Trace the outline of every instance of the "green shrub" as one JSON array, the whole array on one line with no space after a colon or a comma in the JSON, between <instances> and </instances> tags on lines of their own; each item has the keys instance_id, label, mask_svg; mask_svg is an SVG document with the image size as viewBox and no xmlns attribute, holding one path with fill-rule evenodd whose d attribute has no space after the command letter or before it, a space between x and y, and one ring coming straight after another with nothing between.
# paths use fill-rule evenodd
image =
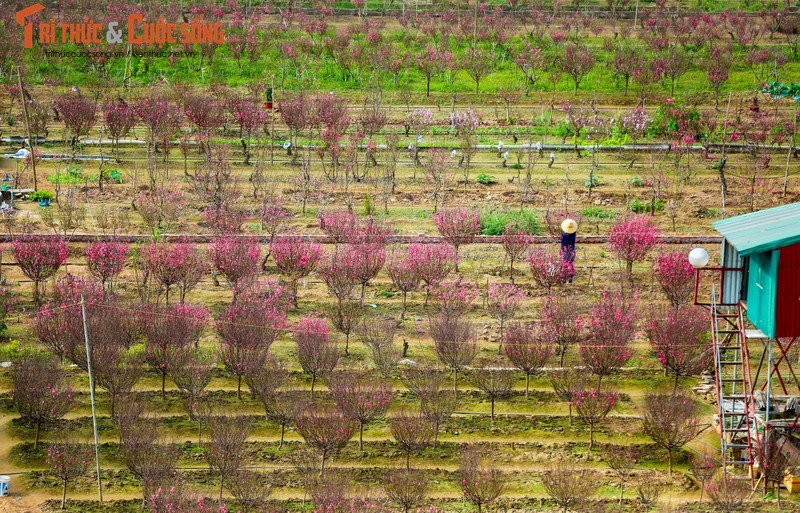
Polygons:
<instances>
[{"instance_id":1,"label":"green shrub","mask_svg":"<svg viewBox=\"0 0 800 513\"><path fill-rule=\"evenodd\" d=\"M44 190L37 190L29 195L29 198L34 201L45 200L54 200L54 194L48 191Z\"/></svg>"},{"instance_id":2,"label":"green shrub","mask_svg":"<svg viewBox=\"0 0 800 513\"><path fill-rule=\"evenodd\" d=\"M629 210L635 213L639 214L646 213L650 212L651 206L651 202L648 200L637 200L632 201L629 206ZM664 202L661 200L656 200L654 205L656 212L663 211L665 206Z\"/></svg>"},{"instance_id":3,"label":"green shrub","mask_svg":"<svg viewBox=\"0 0 800 513\"><path fill-rule=\"evenodd\" d=\"M721 217L721 210L716 208L709 208L701 207L698 213L700 217L707 218L716 218Z\"/></svg>"},{"instance_id":4,"label":"green shrub","mask_svg":"<svg viewBox=\"0 0 800 513\"><path fill-rule=\"evenodd\" d=\"M596 187L600 185L600 180L601 176L595 173L590 176L592 177L587 177L584 182L584 186L587 188L592 187Z\"/></svg>"},{"instance_id":5,"label":"green shrub","mask_svg":"<svg viewBox=\"0 0 800 513\"><path fill-rule=\"evenodd\" d=\"M65 173L59 172L47 176L48 181L54 184L64 184L75 185L82 184L88 181L95 181L98 176L83 173L82 168L75 166L68 166Z\"/></svg>"},{"instance_id":6,"label":"green shrub","mask_svg":"<svg viewBox=\"0 0 800 513\"><path fill-rule=\"evenodd\" d=\"M601 207L588 207L582 210L582 214L585 218L602 219L613 219L617 217L617 213L614 211L604 209Z\"/></svg>"},{"instance_id":7,"label":"green shrub","mask_svg":"<svg viewBox=\"0 0 800 513\"><path fill-rule=\"evenodd\" d=\"M0 344L0 362L12 361L25 356L35 355L36 353L47 354L27 344L22 345L19 340L13 339Z\"/></svg>"},{"instance_id":8,"label":"green shrub","mask_svg":"<svg viewBox=\"0 0 800 513\"><path fill-rule=\"evenodd\" d=\"M512 222L525 233L531 235L535 235L541 232L541 225L537 214L529 210L504 210L498 211L484 212L481 216L481 234L486 235L503 235L506 225Z\"/></svg>"},{"instance_id":9,"label":"green shrub","mask_svg":"<svg viewBox=\"0 0 800 513\"><path fill-rule=\"evenodd\" d=\"M365 194L365 195L362 201L362 205L364 210L364 216L371 216L375 213L375 209L372 196L371 194Z\"/></svg>"},{"instance_id":10,"label":"green shrub","mask_svg":"<svg viewBox=\"0 0 800 513\"><path fill-rule=\"evenodd\" d=\"M476 177L476 181L481 184L486 185L497 183L495 177L491 175L487 175L482 173Z\"/></svg>"},{"instance_id":11,"label":"green shrub","mask_svg":"<svg viewBox=\"0 0 800 513\"><path fill-rule=\"evenodd\" d=\"M123 183L122 175L118 170L114 169L108 170L103 170L103 177L108 181L120 184Z\"/></svg>"}]
</instances>

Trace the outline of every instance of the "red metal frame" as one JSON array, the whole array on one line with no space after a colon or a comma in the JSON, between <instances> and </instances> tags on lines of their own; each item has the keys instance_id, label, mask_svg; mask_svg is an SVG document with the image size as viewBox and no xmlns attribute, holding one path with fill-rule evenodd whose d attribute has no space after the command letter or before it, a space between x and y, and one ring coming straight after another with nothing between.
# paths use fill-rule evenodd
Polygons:
<instances>
[{"instance_id":1,"label":"red metal frame","mask_svg":"<svg viewBox=\"0 0 800 513\"><path fill-rule=\"evenodd\" d=\"M774 374L778 379L784 394L788 395L789 393L784 381L783 377L780 371L779 366L784 360L799 390L800 388L800 384L789 359L786 358L786 354L798 339L797 337L796 337L789 340L788 344L784 347L780 341L780 339L775 339L775 342L780 350L780 356L776 362L772 366L770 374L770 379ZM766 389L767 382L765 381L759 389L763 391Z\"/></svg>"},{"instance_id":2,"label":"red metal frame","mask_svg":"<svg viewBox=\"0 0 800 513\"><path fill-rule=\"evenodd\" d=\"M730 271L744 272L744 267L729 267L717 266L715 267L706 267L695 270L694 304L698 306L711 307L713 303L702 303L698 302L698 296L700 280L700 275L701 271L707 271L718 272L720 273L719 288L720 299L721 298L724 290L725 278L725 272ZM716 306L721 307L734 307L738 306L738 302L736 303L716 303Z\"/></svg>"}]
</instances>

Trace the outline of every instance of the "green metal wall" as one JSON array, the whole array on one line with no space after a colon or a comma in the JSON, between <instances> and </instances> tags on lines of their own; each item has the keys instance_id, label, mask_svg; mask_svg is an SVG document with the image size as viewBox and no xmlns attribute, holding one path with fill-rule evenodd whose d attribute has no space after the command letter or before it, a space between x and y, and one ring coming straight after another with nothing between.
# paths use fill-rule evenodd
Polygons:
<instances>
[{"instance_id":1,"label":"green metal wall","mask_svg":"<svg viewBox=\"0 0 800 513\"><path fill-rule=\"evenodd\" d=\"M747 295L747 317L754 325L770 338L774 338L776 327L775 306L777 287L778 266L780 251L775 250L753 254L750 258Z\"/></svg>"}]
</instances>

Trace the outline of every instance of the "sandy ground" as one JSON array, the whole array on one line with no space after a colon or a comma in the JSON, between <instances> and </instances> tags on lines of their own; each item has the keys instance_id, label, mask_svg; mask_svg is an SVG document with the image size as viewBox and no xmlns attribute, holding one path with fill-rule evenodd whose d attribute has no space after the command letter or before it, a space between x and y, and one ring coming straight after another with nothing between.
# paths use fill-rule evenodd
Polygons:
<instances>
[{"instance_id":1,"label":"sandy ground","mask_svg":"<svg viewBox=\"0 0 800 513\"><path fill-rule=\"evenodd\" d=\"M34 494L28 494L23 496L19 495L15 495L0 498L0 513L40 513L44 511L39 506L40 503L47 499Z\"/></svg>"}]
</instances>

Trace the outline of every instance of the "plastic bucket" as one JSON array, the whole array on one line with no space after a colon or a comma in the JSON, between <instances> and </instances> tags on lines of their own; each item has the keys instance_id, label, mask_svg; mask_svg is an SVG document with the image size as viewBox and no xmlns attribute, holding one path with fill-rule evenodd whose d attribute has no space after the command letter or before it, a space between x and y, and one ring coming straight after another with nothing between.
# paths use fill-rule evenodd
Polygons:
<instances>
[{"instance_id":1,"label":"plastic bucket","mask_svg":"<svg viewBox=\"0 0 800 513\"><path fill-rule=\"evenodd\" d=\"M0 475L0 496L9 496L9 487L11 479L11 476Z\"/></svg>"}]
</instances>

